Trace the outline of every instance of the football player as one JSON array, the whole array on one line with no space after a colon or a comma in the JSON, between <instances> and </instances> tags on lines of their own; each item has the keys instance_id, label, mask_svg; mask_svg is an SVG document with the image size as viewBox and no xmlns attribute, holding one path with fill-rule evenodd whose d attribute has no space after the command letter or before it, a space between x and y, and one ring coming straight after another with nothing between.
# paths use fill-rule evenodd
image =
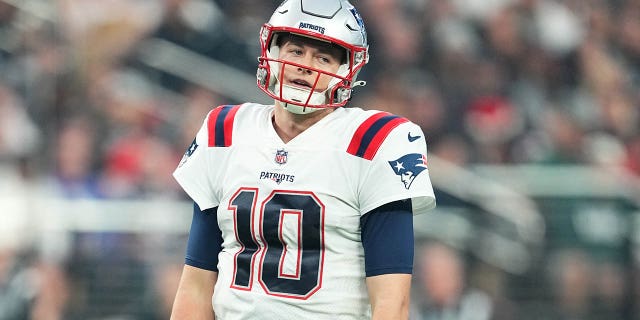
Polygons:
<instances>
[{"instance_id":1,"label":"football player","mask_svg":"<svg viewBox=\"0 0 640 320\"><path fill-rule=\"evenodd\" d=\"M426 142L421 128L404 118L384 112L345 107L353 88L364 83L355 79L368 60L367 36L362 18L351 4L344 0L289 0L283 2L260 31L261 54L257 75L257 85L275 101L274 105L245 104L220 106L212 110L174 173L175 178L195 203L184 268L174 303L172 319L406 319L408 315L409 296L413 259L413 216L435 207L435 199L427 169Z\"/></svg>"}]
</instances>

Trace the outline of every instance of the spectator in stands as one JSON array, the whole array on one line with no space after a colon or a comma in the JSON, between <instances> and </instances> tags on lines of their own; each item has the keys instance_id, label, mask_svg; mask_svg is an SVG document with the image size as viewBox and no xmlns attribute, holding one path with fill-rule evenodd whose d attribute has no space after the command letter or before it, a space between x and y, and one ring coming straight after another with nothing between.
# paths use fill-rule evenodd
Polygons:
<instances>
[{"instance_id":1,"label":"spectator in stands","mask_svg":"<svg viewBox=\"0 0 640 320\"><path fill-rule=\"evenodd\" d=\"M486 320L493 319L494 313L494 306L491 297L480 290L468 287L464 260L456 250L442 243L436 242L428 242L417 248L417 266L415 276L417 283L413 286L415 290L412 294L414 303L412 307L410 319L415 320Z\"/></svg>"},{"instance_id":2,"label":"spectator in stands","mask_svg":"<svg viewBox=\"0 0 640 320\"><path fill-rule=\"evenodd\" d=\"M64 123L55 139L53 151L55 149L54 162L54 193L71 198L96 198L101 196L97 183L97 178L95 172L95 163L97 154L95 124L92 124L90 118L80 116L70 119Z\"/></svg>"},{"instance_id":3,"label":"spectator in stands","mask_svg":"<svg viewBox=\"0 0 640 320\"><path fill-rule=\"evenodd\" d=\"M593 280L595 276L592 262L589 256L582 251L577 249L567 250L559 251L552 255L548 265L549 277L549 282L551 286L552 296L551 305L543 309L547 314L541 317L551 320L574 319L605 319L593 314L592 303Z\"/></svg>"},{"instance_id":4,"label":"spectator in stands","mask_svg":"<svg viewBox=\"0 0 640 320\"><path fill-rule=\"evenodd\" d=\"M31 165L32 156L36 153L41 141L40 131L36 126L32 119L26 111L23 101L17 92L7 85L0 78L0 165L6 165L19 164L13 168L24 174L28 173L23 170L31 168L25 167Z\"/></svg>"}]
</instances>

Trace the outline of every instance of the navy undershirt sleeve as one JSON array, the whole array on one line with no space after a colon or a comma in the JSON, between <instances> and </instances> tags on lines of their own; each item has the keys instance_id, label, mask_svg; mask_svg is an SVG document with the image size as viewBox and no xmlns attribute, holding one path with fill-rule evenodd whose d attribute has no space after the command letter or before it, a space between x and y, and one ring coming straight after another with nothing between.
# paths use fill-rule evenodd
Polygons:
<instances>
[{"instance_id":1,"label":"navy undershirt sleeve","mask_svg":"<svg viewBox=\"0 0 640 320\"><path fill-rule=\"evenodd\" d=\"M185 264L199 268L217 272L218 255L222 248L222 234L217 222L217 207L207 209L202 211L196 203L194 203L193 215L192 222L187 245Z\"/></svg>"},{"instance_id":2,"label":"navy undershirt sleeve","mask_svg":"<svg viewBox=\"0 0 640 320\"><path fill-rule=\"evenodd\" d=\"M364 250L365 262L365 272L367 277L385 274L400 273L411 274L413 270L414 240L413 227L413 217L411 201L407 199L386 204L371 211L362 216L360 220L361 230L361 238Z\"/></svg>"}]
</instances>

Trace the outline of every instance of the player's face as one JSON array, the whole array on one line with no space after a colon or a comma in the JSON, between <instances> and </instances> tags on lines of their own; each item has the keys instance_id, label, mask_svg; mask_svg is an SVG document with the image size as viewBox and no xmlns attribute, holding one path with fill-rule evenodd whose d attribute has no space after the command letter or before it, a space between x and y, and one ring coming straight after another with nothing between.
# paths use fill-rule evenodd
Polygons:
<instances>
[{"instance_id":1,"label":"player's face","mask_svg":"<svg viewBox=\"0 0 640 320\"><path fill-rule=\"evenodd\" d=\"M308 90L314 89L314 91L320 92L326 90L332 77L326 74L321 72L318 80L318 73L314 69L333 74L337 72L343 58L344 50L325 42L304 37L299 36L289 35L283 42L280 48L279 59L302 65L309 66L310 68L304 68L288 64L285 64L284 71L283 84L302 88ZM317 79L317 83L314 87Z\"/></svg>"}]
</instances>

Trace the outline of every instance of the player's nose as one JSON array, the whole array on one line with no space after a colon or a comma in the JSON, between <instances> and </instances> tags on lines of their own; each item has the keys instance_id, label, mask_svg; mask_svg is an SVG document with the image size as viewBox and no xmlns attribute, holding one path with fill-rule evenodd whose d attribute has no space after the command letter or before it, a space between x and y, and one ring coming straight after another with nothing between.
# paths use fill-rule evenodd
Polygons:
<instances>
[{"instance_id":1,"label":"player's nose","mask_svg":"<svg viewBox=\"0 0 640 320\"><path fill-rule=\"evenodd\" d=\"M314 72L313 71L310 66L312 65L313 58L313 54L305 53L301 58L299 62L301 65L303 65L297 68L299 72L302 72L307 74L311 74ZM303 66L308 66L306 67L308 68L302 67Z\"/></svg>"},{"instance_id":2,"label":"player's nose","mask_svg":"<svg viewBox=\"0 0 640 320\"><path fill-rule=\"evenodd\" d=\"M313 71L312 70L308 68L298 67L298 71L303 73L310 74L308 75L312 74Z\"/></svg>"}]
</instances>

